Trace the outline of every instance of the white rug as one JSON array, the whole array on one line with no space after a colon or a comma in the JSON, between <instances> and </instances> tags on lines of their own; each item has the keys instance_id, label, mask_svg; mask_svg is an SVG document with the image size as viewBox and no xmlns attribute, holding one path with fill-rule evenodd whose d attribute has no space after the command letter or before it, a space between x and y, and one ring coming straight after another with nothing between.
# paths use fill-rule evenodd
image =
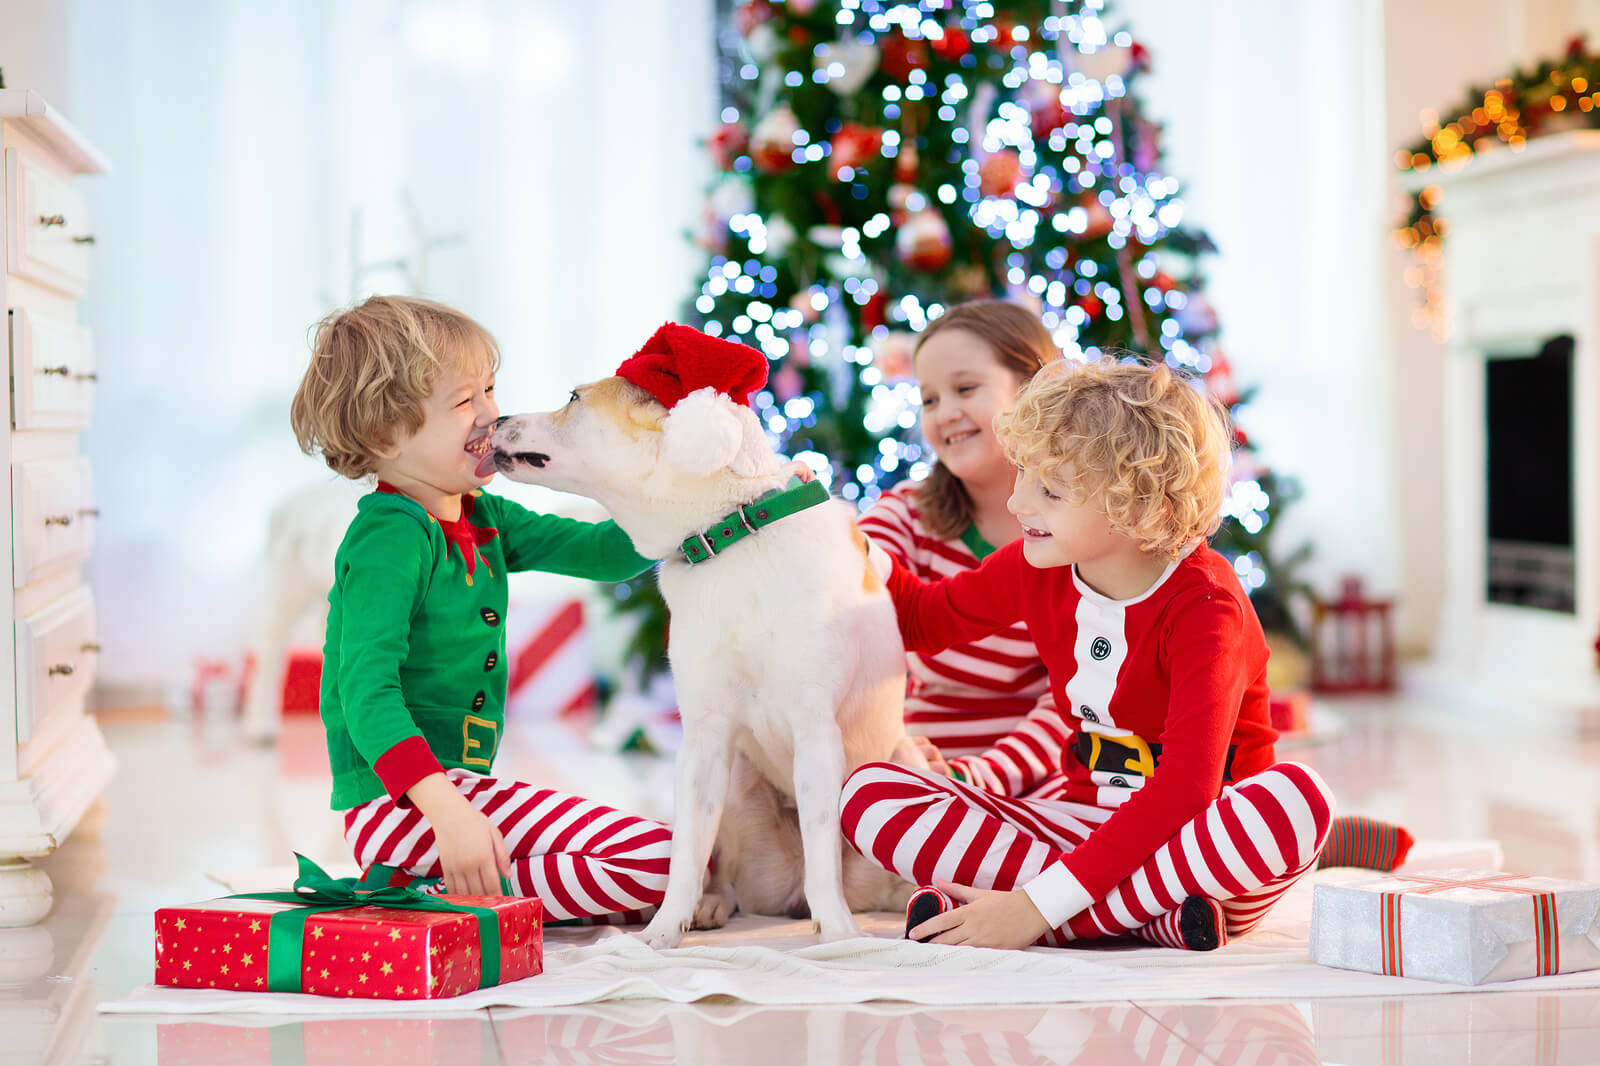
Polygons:
<instances>
[{"instance_id":1,"label":"white rug","mask_svg":"<svg viewBox=\"0 0 1600 1066\"><path fill-rule=\"evenodd\" d=\"M539 976L443 1001L348 1000L302 995L145 987L99 1008L108 1013L185 1014L238 1013L316 1015L455 1013L491 1007L545 1008L633 1000L690 1002L716 998L766 1005L816 1005L895 1001L929 1005L1018 1004L1217 999L1292 999L1600 988L1600 970L1471 987L1331 969L1312 963L1306 950L1313 882L1366 875L1359 871L1329 870L1307 879L1290 891L1256 931L1212 953L1196 954L1144 946L1007 951L914 944L901 939L903 921L898 915L863 915L865 937L832 944L816 944L807 922L738 917L723 931L691 934L682 948L657 953L618 929L547 929L545 972ZM1498 867L1499 847L1490 841L1418 845L1408 870L1454 866ZM239 872L229 883L252 886L265 879L258 872Z\"/></svg>"}]
</instances>

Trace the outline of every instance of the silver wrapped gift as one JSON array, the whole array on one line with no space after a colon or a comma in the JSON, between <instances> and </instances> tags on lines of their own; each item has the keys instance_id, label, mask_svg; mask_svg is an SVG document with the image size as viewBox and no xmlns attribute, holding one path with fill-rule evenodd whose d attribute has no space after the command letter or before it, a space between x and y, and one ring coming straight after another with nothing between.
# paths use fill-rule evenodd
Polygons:
<instances>
[{"instance_id":1,"label":"silver wrapped gift","mask_svg":"<svg viewBox=\"0 0 1600 1066\"><path fill-rule=\"evenodd\" d=\"M1600 885L1553 878L1506 874L1493 871L1452 869L1405 875L1388 875L1315 885L1310 938L1311 957L1321 965L1470 985L1600 968Z\"/></svg>"}]
</instances>

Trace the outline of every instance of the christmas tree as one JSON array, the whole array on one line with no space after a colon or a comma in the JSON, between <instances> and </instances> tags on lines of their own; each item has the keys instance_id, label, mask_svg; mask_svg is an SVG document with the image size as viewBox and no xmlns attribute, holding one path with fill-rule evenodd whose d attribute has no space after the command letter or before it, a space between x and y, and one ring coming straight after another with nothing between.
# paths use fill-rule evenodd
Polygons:
<instances>
[{"instance_id":1,"label":"christmas tree","mask_svg":"<svg viewBox=\"0 0 1600 1066\"><path fill-rule=\"evenodd\" d=\"M709 253L708 266L684 317L709 333L755 346L770 359L769 384L751 402L780 452L806 460L835 494L864 508L895 482L924 474L934 457L916 435L918 396L909 361L916 333L951 304L979 298L1007 298L1035 306L1067 358L1094 359L1106 353L1165 362L1213 392L1237 414L1244 403L1216 343L1217 319L1202 294L1201 258L1214 247L1187 223L1178 181L1161 171L1160 126L1143 113L1136 92L1150 56L1097 0L891 3L874 0L742 0L720 40L724 109L707 145L720 172L696 239ZM1298 559L1275 560L1268 544L1273 521L1295 492L1258 462L1241 431L1225 524L1212 544L1232 561L1267 627L1299 636L1287 601L1297 589L1286 573ZM622 608L641 620L630 652L655 665L664 651L665 611L648 577L617 588Z\"/></svg>"}]
</instances>

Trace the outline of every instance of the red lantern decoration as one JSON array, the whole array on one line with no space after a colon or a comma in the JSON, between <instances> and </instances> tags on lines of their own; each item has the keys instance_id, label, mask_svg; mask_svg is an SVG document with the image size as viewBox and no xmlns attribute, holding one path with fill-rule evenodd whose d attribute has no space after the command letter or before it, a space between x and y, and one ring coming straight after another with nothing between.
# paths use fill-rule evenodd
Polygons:
<instances>
[{"instance_id":1,"label":"red lantern decoration","mask_svg":"<svg viewBox=\"0 0 1600 1066\"><path fill-rule=\"evenodd\" d=\"M1314 691L1331 693L1388 692L1396 687L1394 638L1391 620L1392 600L1375 600L1365 597L1360 577L1348 576L1342 580L1339 598L1332 602L1313 599L1311 634L1312 649L1311 686Z\"/></svg>"}]
</instances>

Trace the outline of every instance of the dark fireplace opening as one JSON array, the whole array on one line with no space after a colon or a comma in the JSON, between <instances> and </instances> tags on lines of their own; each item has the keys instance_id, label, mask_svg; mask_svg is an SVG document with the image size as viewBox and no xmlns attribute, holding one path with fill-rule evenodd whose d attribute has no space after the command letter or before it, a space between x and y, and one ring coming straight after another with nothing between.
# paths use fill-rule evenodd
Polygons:
<instances>
[{"instance_id":1,"label":"dark fireplace opening","mask_svg":"<svg viewBox=\"0 0 1600 1066\"><path fill-rule=\"evenodd\" d=\"M1575 580L1573 462L1573 336L1553 336L1535 353L1492 353L1486 363L1487 483L1487 601L1575 614Z\"/></svg>"}]
</instances>

